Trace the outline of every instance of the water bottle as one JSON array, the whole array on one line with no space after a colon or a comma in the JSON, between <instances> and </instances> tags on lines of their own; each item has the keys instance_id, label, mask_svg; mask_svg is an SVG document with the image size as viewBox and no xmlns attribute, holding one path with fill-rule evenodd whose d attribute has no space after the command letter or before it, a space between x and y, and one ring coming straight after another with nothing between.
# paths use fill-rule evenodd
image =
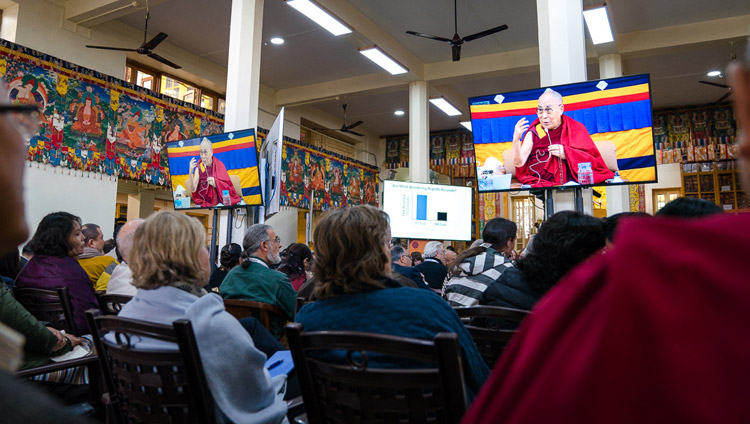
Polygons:
<instances>
[{"instance_id":1,"label":"water bottle","mask_svg":"<svg viewBox=\"0 0 750 424\"><path fill-rule=\"evenodd\" d=\"M590 162L582 162L578 164L578 182L582 185L591 185L594 183L593 178L593 171Z\"/></svg>"},{"instance_id":2,"label":"water bottle","mask_svg":"<svg viewBox=\"0 0 750 424\"><path fill-rule=\"evenodd\" d=\"M227 206L231 205L231 198L228 190L223 190L223 197L222 195L223 200L222 201L223 205Z\"/></svg>"}]
</instances>

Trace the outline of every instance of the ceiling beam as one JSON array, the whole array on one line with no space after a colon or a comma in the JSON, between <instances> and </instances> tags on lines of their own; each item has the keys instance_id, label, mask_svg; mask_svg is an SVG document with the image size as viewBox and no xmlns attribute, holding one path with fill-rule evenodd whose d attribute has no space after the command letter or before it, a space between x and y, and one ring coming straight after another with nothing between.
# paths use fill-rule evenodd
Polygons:
<instances>
[{"instance_id":1,"label":"ceiling beam","mask_svg":"<svg viewBox=\"0 0 750 424\"><path fill-rule=\"evenodd\" d=\"M64 19L84 27L89 28L118 18L127 15L145 8L145 1L121 0L67 0L64 9ZM154 6L163 3L168 0L150 0L149 6Z\"/></svg>"}]
</instances>

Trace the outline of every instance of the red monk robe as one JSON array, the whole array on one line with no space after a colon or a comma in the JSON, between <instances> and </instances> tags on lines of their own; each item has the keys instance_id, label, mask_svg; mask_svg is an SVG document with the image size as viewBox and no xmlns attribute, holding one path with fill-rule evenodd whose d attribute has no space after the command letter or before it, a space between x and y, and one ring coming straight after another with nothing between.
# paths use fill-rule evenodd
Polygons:
<instances>
[{"instance_id":1,"label":"red monk robe","mask_svg":"<svg viewBox=\"0 0 750 424\"><path fill-rule=\"evenodd\" d=\"M607 168L606 164L584 125L563 114L561 126L545 134L541 128L539 119L535 120L529 127L533 143L531 152L525 164L521 167L516 167L516 175L521 184L528 184L534 187L545 187L562 185L570 181L578 182L578 163L591 162L595 185L601 183L606 180L614 177L614 173ZM562 162L557 156L551 156L547 150L550 144L563 144L566 157ZM560 162L564 164L561 170Z\"/></svg>"},{"instance_id":2,"label":"red monk robe","mask_svg":"<svg viewBox=\"0 0 750 424\"><path fill-rule=\"evenodd\" d=\"M241 200L234 187L224 164L214 156L212 156L212 164L207 167L200 161L194 172L199 172L199 179L197 187L192 196L194 202L197 206L208 207L216 206L219 203L223 203L223 191L228 189L231 199L232 206ZM216 185L216 187L210 186L207 181L207 177L214 177Z\"/></svg>"},{"instance_id":3,"label":"red monk robe","mask_svg":"<svg viewBox=\"0 0 750 424\"><path fill-rule=\"evenodd\" d=\"M750 264L746 254L750 241L750 216L746 214L727 215L691 221L653 218L625 220L616 233L612 249L574 269L538 302L532 315L525 319L461 423L609 423L750 423L750 403L747 399L750 376Z\"/></svg>"}]
</instances>

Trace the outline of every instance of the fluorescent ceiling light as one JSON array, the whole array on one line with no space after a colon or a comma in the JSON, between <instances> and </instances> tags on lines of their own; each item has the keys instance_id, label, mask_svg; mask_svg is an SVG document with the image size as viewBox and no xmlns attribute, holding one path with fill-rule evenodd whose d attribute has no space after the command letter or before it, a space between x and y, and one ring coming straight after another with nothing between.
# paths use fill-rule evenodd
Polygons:
<instances>
[{"instance_id":1,"label":"fluorescent ceiling light","mask_svg":"<svg viewBox=\"0 0 750 424\"><path fill-rule=\"evenodd\" d=\"M720 77L722 76L722 72L717 70L711 70L713 71L709 71L707 74L708 77Z\"/></svg>"},{"instance_id":2,"label":"fluorescent ceiling light","mask_svg":"<svg viewBox=\"0 0 750 424\"><path fill-rule=\"evenodd\" d=\"M393 75L403 74L409 70L388 55L376 45L359 49L359 52L372 61Z\"/></svg>"},{"instance_id":3,"label":"fluorescent ceiling light","mask_svg":"<svg viewBox=\"0 0 750 424\"><path fill-rule=\"evenodd\" d=\"M337 17L315 2L311 0L287 0L287 4L291 6L330 32L335 36L351 33L352 29Z\"/></svg>"},{"instance_id":4,"label":"fluorescent ceiling light","mask_svg":"<svg viewBox=\"0 0 750 424\"><path fill-rule=\"evenodd\" d=\"M437 98L431 98L429 101L434 105L441 109L445 113L449 116L457 116L463 113L450 103L443 97L439 97Z\"/></svg>"},{"instance_id":5,"label":"fluorescent ceiling light","mask_svg":"<svg viewBox=\"0 0 750 424\"><path fill-rule=\"evenodd\" d=\"M284 44L285 40L283 38L279 37L274 37L270 39L270 41L272 44L279 45Z\"/></svg>"},{"instance_id":6,"label":"fluorescent ceiling light","mask_svg":"<svg viewBox=\"0 0 750 424\"><path fill-rule=\"evenodd\" d=\"M402 116L406 113L402 110L397 110L393 112L395 113L394 114L398 116Z\"/></svg>"},{"instance_id":7,"label":"fluorescent ceiling light","mask_svg":"<svg viewBox=\"0 0 750 424\"><path fill-rule=\"evenodd\" d=\"M583 11L584 18L590 34L592 41L595 45L614 41L614 40L605 4L594 8Z\"/></svg>"},{"instance_id":8,"label":"fluorescent ceiling light","mask_svg":"<svg viewBox=\"0 0 750 424\"><path fill-rule=\"evenodd\" d=\"M462 125L470 131L472 131L472 128L471 121L461 121L460 124Z\"/></svg>"}]
</instances>

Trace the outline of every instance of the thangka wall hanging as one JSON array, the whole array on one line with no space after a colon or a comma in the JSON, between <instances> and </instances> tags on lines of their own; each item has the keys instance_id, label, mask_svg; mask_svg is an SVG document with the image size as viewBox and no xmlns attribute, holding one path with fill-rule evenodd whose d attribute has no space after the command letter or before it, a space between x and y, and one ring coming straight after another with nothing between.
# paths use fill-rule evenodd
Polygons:
<instances>
[{"instance_id":1,"label":"thangka wall hanging","mask_svg":"<svg viewBox=\"0 0 750 424\"><path fill-rule=\"evenodd\" d=\"M281 205L309 209L311 198L316 211L365 204L378 206L378 168L361 162L349 159L334 153L305 146L285 138L282 157Z\"/></svg>"},{"instance_id":2,"label":"thangka wall hanging","mask_svg":"<svg viewBox=\"0 0 750 424\"><path fill-rule=\"evenodd\" d=\"M430 147L429 157L431 166L446 165L466 165L474 163L474 152L472 134L468 131L460 129L456 130L434 132L430 133L429 141ZM390 168L408 167L409 153L409 139L407 134L403 136L391 137L386 139L386 165Z\"/></svg>"},{"instance_id":3,"label":"thangka wall hanging","mask_svg":"<svg viewBox=\"0 0 750 424\"><path fill-rule=\"evenodd\" d=\"M160 185L170 185L165 148L166 142L223 132L223 119L219 114L62 60L0 39L0 73L7 88L9 100L15 103L35 103L41 110L39 134L28 140L28 160L35 162L85 171L92 171Z\"/></svg>"},{"instance_id":4,"label":"thangka wall hanging","mask_svg":"<svg viewBox=\"0 0 750 424\"><path fill-rule=\"evenodd\" d=\"M698 106L675 110L655 111L653 124L656 157L657 163L673 163L735 159L737 155L736 127L731 106L727 104L719 105Z\"/></svg>"}]
</instances>

